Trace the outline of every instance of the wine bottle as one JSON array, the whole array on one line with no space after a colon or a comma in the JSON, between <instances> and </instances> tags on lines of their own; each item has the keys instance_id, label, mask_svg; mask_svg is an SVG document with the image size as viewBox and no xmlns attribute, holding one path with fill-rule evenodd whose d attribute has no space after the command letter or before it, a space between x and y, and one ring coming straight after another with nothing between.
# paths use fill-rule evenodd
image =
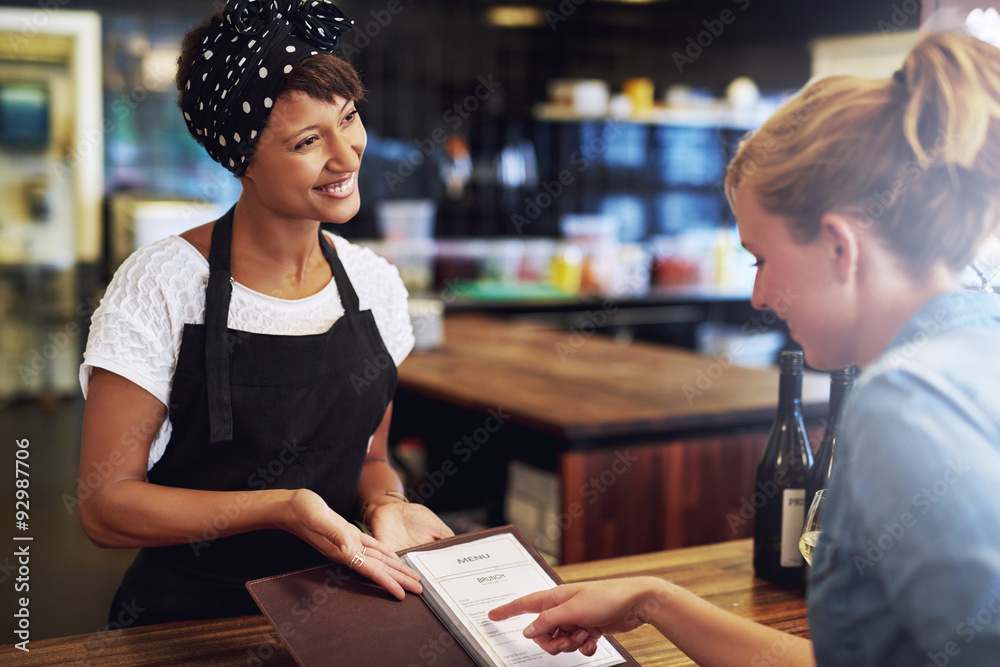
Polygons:
<instances>
[{"instance_id":1,"label":"wine bottle","mask_svg":"<svg viewBox=\"0 0 1000 667\"><path fill-rule=\"evenodd\" d=\"M843 407L857 372L856 367L850 366L845 368L835 370L830 373L831 380L828 413L823 436L812 467L807 476L806 510L810 505L817 491L827 488L832 470L838 433L843 417Z\"/></svg>"},{"instance_id":2,"label":"wine bottle","mask_svg":"<svg viewBox=\"0 0 1000 667\"><path fill-rule=\"evenodd\" d=\"M801 399L804 359L802 351L783 351L779 357L780 378L778 409L756 474L756 490L765 500L758 507L755 517L754 542L754 571L757 576L777 583L799 585L804 582L804 562L797 546L805 516L806 477L813 461L802 414Z\"/></svg>"}]
</instances>

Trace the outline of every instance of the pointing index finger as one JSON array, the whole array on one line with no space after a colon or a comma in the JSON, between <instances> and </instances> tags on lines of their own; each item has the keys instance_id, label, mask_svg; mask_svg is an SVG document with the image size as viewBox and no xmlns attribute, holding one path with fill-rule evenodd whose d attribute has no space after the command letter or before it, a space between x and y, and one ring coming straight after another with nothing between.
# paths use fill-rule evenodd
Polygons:
<instances>
[{"instance_id":1,"label":"pointing index finger","mask_svg":"<svg viewBox=\"0 0 1000 667\"><path fill-rule=\"evenodd\" d=\"M523 614L534 613L539 613L559 604L561 600L557 592L558 588L532 593L490 610L487 617L494 621L499 621Z\"/></svg>"}]
</instances>

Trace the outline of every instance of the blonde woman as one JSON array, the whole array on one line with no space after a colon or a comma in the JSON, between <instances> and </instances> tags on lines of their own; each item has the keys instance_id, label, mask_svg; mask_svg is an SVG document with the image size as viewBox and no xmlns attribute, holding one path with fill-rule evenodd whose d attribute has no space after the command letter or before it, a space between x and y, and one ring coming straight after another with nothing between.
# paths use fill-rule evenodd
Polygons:
<instances>
[{"instance_id":1,"label":"blonde woman","mask_svg":"<svg viewBox=\"0 0 1000 667\"><path fill-rule=\"evenodd\" d=\"M702 665L753 665L779 644L787 648L780 665L994 665L1000 656L1000 297L961 289L958 277L984 239L995 231L1000 203L1000 51L961 32L925 35L892 78L831 77L810 84L742 144L727 173L726 187L744 245L758 260L752 303L764 310L784 291L796 297L781 313L812 367L830 369L856 364L864 369L846 408L841 455L831 481L830 502L809 579L808 602L812 641L790 636L732 615L661 579L637 578L563 586L516 600L489 613L494 621L525 613L541 613L524 631L551 653L578 650L592 654L596 638L649 623Z\"/></svg>"}]
</instances>

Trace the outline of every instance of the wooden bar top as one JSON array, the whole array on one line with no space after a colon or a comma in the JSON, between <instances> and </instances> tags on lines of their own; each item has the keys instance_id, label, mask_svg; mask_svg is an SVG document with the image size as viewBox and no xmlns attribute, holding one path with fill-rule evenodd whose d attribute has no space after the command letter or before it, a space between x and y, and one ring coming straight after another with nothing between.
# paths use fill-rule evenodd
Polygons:
<instances>
[{"instance_id":1,"label":"wooden bar top","mask_svg":"<svg viewBox=\"0 0 1000 667\"><path fill-rule=\"evenodd\" d=\"M503 409L514 421L566 439L648 436L690 430L716 429L771 423L778 395L778 370L735 366L726 356L715 357L653 343L637 342L622 344L586 328L575 331L545 329L537 324L469 314L447 316L444 321L444 345L438 349L413 353L399 367L399 388L457 406L482 411ZM803 407L813 416L820 416L828 398L829 380L824 374L808 373L803 385Z\"/></svg>"},{"instance_id":2,"label":"wooden bar top","mask_svg":"<svg viewBox=\"0 0 1000 667\"><path fill-rule=\"evenodd\" d=\"M29 642L30 653L24 653L9 645L0 647L0 665L37 665L41 666L94 665L113 667L132 667L142 665L183 665L189 667L224 665L283 667L296 664L262 615L218 620L183 622ZM659 576L685 587L724 609L779 629L808 637L805 603L801 593L776 586L752 576L752 544L749 539L558 567L557 572L567 582L599 578L645 575ZM623 645L643 666L658 667L694 664L668 641L648 626L617 637Z\"/></svg>"}]
</instances>

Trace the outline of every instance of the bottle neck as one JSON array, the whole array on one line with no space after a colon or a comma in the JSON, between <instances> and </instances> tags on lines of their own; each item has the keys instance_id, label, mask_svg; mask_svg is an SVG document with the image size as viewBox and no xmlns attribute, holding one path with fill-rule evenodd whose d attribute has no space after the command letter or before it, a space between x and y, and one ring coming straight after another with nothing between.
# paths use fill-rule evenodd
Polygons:
<instances>
[{"instance_id":1,"label":"bottle neck","mask_svg":"<svg viewBox=\"0 0 1000 667\"><path fill-rule=\"evenodd\" d=\"M842 406L850 387L850 383L833 382L831 385L828 412L828 422L833 425L839 425Z\"/></svg>"},{"instance_id":2,"label":"bottle neck","mask_svg":"<svg viewBox=\"0 0 1000 667\"><path fill-rule=\"evenodd\" d=\"M796 411L799 407L801 403L802 383L802 374L786 374L784 373L780 375L779 386L778 415L780 416L786 413Z\"/></svg>"}]
</instances>

